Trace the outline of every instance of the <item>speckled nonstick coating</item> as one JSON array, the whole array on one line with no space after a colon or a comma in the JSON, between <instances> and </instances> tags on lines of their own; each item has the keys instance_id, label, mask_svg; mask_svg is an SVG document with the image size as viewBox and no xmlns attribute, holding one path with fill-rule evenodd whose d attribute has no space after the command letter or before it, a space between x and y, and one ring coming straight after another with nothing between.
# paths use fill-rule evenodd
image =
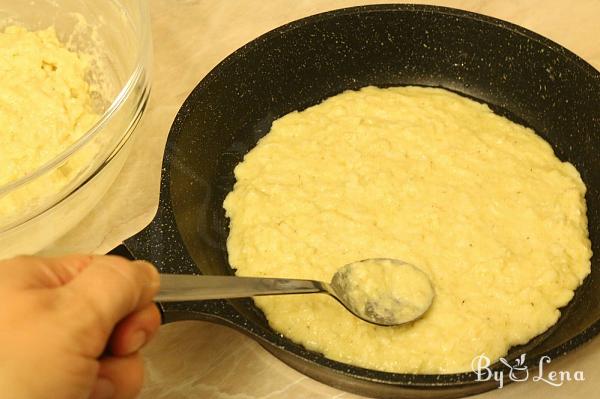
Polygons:
<instances>
[{"instance_id":1,"label":"speckled nonstick coating","mask_svg":"<svg viewBox=\"0 0 600 399\"><path fill-rule=\"evenodd\" d=\"M265 34L236 51L210 72L191 93L176 117L168 139L164 160L159 210L153 223L125 243L136 257L151 260L165 273L231 274L225 244L229 228L221 203L234 184L233 168L270 128L272 121L294 110L306 108L342 91L366 86L419 85L444 87L487 103L497 112L533 128L551 144L560 158L571 162L578 168L588 188L587 198L590 233L594 252L599 253L600 201L600 73L568 50L532 32L506 22L472 13L447 8L411 5L378 5L337 10L296 21ZM442 375L415 375L378 372L335 362L295 344L271 330L263 314L248 300L163 304L164 322L186 319L208 319L238 328L257 340L276 356L307 375L339 388L373 397L447 398L463 396L492 389L496 383L477 382L474 373ZM542 355L561 356L596 335L600 326L600 266L597 256L592 259L592 272L563 313L556 326L527 344L511 350L510 359L526 351L528 367L534 368Z\"/></svg>"}]
</instances>

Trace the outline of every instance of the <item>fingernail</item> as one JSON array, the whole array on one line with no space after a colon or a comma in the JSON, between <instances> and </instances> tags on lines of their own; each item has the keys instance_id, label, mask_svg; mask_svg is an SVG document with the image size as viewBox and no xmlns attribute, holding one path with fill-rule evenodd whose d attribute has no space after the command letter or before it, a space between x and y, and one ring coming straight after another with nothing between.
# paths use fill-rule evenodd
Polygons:
<instances>
[{"instance_id":1,"label":"fingernail","mask_svg":"<svg viewBox=\"0 0 600 399\"><path fill-rule=\"evenodd\" d=\"M139 331L134 332L131 337L126 349L128 349L125 351L129 354L135 353L143 347L147 340L147 336L146 332L142 330L137 330Z\"/></svg>"},{"instance_id":2,"label":"fingernail","mask_svg":"<svg viewBox=\"0 0 600 399\"><path fill-rule=\"evenodd\" d=\"M105 378L99 377L91 394L90 399L111 399L115 396L116 390L115 386L110 380Z\"/></svg>"},{"instance_id":3,"label":"fingernail","mask_svg":"<svg viewBox=\"0 0 600 399\"><path fill-rule=\"evenodd\" d=\"M145 267L151 277L151 285L156 286L160 284L158 271L155 266L148 262L144 261L138 261L140 260L133 262L143 267Z\"/></svg>"}]
</instances>

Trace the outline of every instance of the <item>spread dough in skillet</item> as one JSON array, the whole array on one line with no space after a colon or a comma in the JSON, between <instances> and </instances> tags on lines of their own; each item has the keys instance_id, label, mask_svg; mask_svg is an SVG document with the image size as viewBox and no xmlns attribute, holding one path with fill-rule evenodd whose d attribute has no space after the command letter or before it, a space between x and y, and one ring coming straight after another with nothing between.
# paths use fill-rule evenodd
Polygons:
<instances>
[{"instance_id":1,"label":"spread dough in skillet","mask_svg":"<svg viewBox=\"0 0 600 399\"><path fill-rule=\"evenodd\" d=\"M487 106L441 89L410 87L382 89L368 87L358 91L348 91L301 112L293 112L274 122L271 130L235 169L236 185L224 203L231 227L228 243L229 260L239 275L304 278L329 281L338 267L365 258L397 258L418 266L430 276L437 295L430 310L416 322L396 327L379 327L359 320L326 295L311 295L255 298L273 328L293 340L332 359L372 369L413 373L446 373L470 371L472 359L482 353L494 360L505 354L510 346L524 343L553 325L560 315L559 308L569 302L575 289L590 271L591 250L588 236L583 183L575 167L556 158L549 144L529 129L494 114Z\"/></svg>"}]
</instances>

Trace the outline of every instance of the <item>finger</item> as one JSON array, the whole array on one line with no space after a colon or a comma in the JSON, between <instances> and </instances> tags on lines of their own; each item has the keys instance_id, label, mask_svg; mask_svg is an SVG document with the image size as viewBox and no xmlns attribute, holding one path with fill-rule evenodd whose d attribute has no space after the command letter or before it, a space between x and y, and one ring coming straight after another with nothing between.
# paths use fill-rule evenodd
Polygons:
<instances>
[{"instance_id":1,"label":"finger","mask_svg":"<svg viewBox=\"0 0 600 399\"><path fill-rule=\"evenodd\" d=\"M93 258L91 263L74 279L64 287L69 295L64 295L72 302L70 306L77 305L75 310L80 310L83 321L87 326L96 329L102 339L106 342L114 326L130 313L149 304L157 291L159 283L158 272L152 265L146 262L132 262L120 257L112 256L98 256Z\"/></svg>"},{"instance_id":2,"label":"finger","mask_svg":"<svg viewBox=\"0 0 600 399\"><path fill-rule=\"evenodd\" d=\"M119 356L129 355L141 349L154 335L160 326L161 318L159 311L155 304L149 304L143 308L129 315L119 323L113 331L109 343L109 349L110 353Z\"/></svg>"},{"instance_id":3,"label":"finger","mask_svg":"<svg viewBox=\"0 0 600 399\"><path fill-rule=\"evenodd\" d=\"M86 267L91 263L92 257L88 255L70 255L58 257L50 257L22 256L0 262L0 272L3 277L0 283L1 288L18 289L55 288L66 284L74 278Z\"/></svg>"},{"instance_id":4,"label":"finger","mask_svg":"<svg viewBox=\"0 0 600 399\"><path fill-rule=\"evenodd\" d=\"M123 357L109 357L100 360L100 366L98 375L98 379L89 399L132 399L136 397L142 388L143 380L143 363L140 354Z\"/></svg>"}]
</instances>

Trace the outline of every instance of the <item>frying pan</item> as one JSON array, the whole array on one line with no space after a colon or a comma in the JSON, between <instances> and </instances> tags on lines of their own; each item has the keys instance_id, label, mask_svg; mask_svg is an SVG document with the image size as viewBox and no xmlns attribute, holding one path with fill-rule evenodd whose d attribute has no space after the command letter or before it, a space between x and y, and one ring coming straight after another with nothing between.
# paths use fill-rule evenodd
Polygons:
<instances>
[{"instance_id":1,"label":"frying pan","mask_svg":"<svg viewBox=\"0 0 600 399\"><path fill-rule=\"evenodd\" d=\"M345 90L371 85L381 86L417 85L443 87L486 103L496 112L533 129L551 143L558 157L575 164L588 188L587 198L590 235L594 252L599 252L600 169L598 164L600 145L600 73L577 56L553 42L530 31L503 21L472 13L448 8L414 5L381 5L342 9L298 20L263 35L233 53L210 72L189 95L172 125L165 151L158 213L149 226L124 243L135 257L152 261L164 273L213 274L233 274L225 251L229 225L221 204L234 183L233 168L269 129L274 120L292 111L304 109ZM287 364L312 378L348 391L374 397L453 398L490 390L498 385L492 381L477 381L475 373L439 375L413 375L374 371L333 361L292 342L271 329L264 315L249 299L160 304L164 322L191 319L207 320L224 324L243 331ZM533 369L543 354L555 359L595 336L600 328L600 266L597 256L592 259L592 272L564 309L557 325L524 345L512 348L507 357L509 361L523 353L527 354L525 366Z\"/></svg>"}]
</instances>

